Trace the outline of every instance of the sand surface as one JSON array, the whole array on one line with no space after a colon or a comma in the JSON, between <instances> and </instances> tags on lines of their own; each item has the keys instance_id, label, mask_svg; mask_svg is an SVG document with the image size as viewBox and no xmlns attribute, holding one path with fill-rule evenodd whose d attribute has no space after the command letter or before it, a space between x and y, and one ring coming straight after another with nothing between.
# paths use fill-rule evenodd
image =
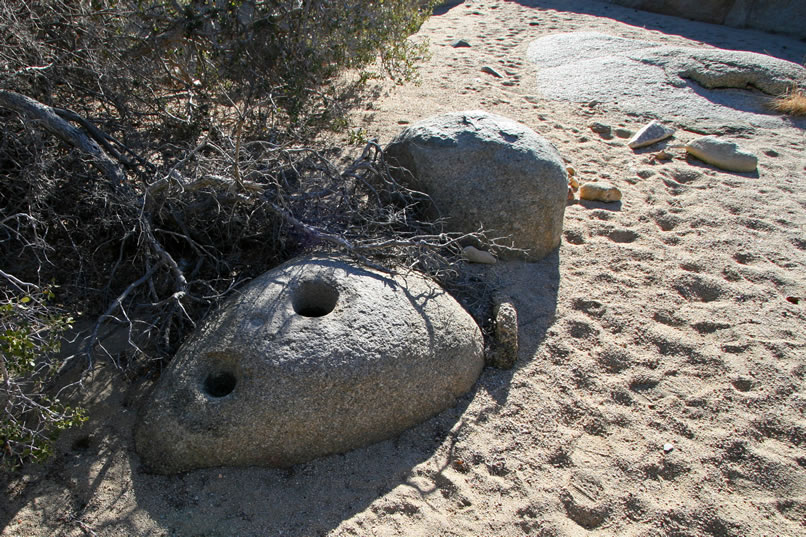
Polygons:
<instances>
[{"instance_id":1,"label":"sand surface","mask_svg":"<svg viewBox=\"0 0 806 537\"><path fill-rule=\"evenodd\" d=\"M431 18L415 38L429 38L432 57L423 67L421 86L389 87L354 118L356 124L385 144L406 124L443 111L483 109L521 121L552 141L582 182L607 178L625 195L620 205L572 202L567 208L560 251L538 263L503 263L476 271L516 302L520 319L521 354L513 371L486 369L473 390L454 408L390 441L283 470L249 468L201 470L170 477L145 474L132 445L132 425L149 383L126 383L101 371L91 387L89 424L62 437L52 462L1 482L0 536L585 536L794 536L806 534L806 137L804 120L770 130L741 126L718 133L760 156L758 174L727 173L685 157L682 148L670 147L674 160L650 163L650 150L631 151L623 137L602 138L587 127L593 120L633 132L649 118L625 114L614 104L552 102L539 94L525 53L531 39L557 32L594 31L685 46L714 46L761 52L802 63L806 57L806 43L776 35L726 28L589 2L471 0ZM698 134L680 129L669 145L686 143ZM472 47L452 48L451 41L465 38ZM505 76L498 79L480 70L491 66Z\"/></svg>"}]
</instances>

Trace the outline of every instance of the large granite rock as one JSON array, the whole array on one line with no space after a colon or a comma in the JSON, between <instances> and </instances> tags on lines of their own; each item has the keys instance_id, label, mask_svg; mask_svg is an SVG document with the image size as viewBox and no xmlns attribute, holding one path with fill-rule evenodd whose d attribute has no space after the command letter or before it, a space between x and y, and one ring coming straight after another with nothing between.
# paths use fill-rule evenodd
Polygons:
<instances>
[{"instance_id":1,"label":"large granite rock","mask_svg":"<svg viewBox=\"0 0 806 537\"><path fill-rule=\"evenodd\" d=\"M806 3L802 0L602 0L607 2L637 9L736 27L745 27L781 33L790 33L806 38Z\"/></svg>"},{"instance_id":2,"label":"large granite rock","mask_svg":"<svg viewBox=\"0 0 806 537\"><path fill-rule=\"evenodd\" d=\"M572 101L613 103L628 113L672 119L695 130L741 125L749 127L778 127L788 125L788 120L771 113L768 108L769 94L775 95L806 81L806 69L794 63L760 54L720 49L666 46L653 42L623 38L594 32L551 34L530 43L527 55L538 67L537 86L547 97Z\"/></svg>"},{"instance_id":3,"label":"large granite rock","mask_svg":"<svg viewBox=\"0 0 806 537\"><path fill-rule=\"evenodd\" d=\"M388 275L333 258L309 257L289 262L259 277L223 305L180 350L140 411L135 432L136 449L149 469L159 473L176 473L196 468L229 465L288 466L331 453L342 452L391 437L449 407L474 384L484 364L482 336L475 322L447 292L417 274Z\"/></svg>"},{"instance_id":4,"label":"large granite rock","mask_svg":"<svg viewBox=\"0 0 806 537\"><path fill-rule=\"evenodd\" d=\"M389 162L411 171L400 178L410 180L413 187L430 195L433 202L431 218L445 217L447 230L462 232L475 232L481 226L501 236L509 236L516 246L527 251L525 258L535 260L544 257L559 245L568 187L565 166L556 149L545 139L526 126L504 117L477 110L444 114L420 121L403 130L387 147L385 153Z\"/></svg>"}]
</instances>

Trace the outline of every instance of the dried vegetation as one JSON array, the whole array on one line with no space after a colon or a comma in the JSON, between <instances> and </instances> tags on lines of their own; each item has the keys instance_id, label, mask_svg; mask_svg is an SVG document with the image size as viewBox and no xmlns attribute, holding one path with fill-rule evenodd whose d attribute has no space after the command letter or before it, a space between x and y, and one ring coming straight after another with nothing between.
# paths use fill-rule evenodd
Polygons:
<instances>
[{"instance_id":1,"label":"dried vegetation","mask_svg":"<svg viewBox=\"0 0 806 537\"><path fill-rule=\"evenodd\" d=\"M449 280L461 245L468 237L490 245L483 233L463 237L442 232L438 224L418 217L427 197L395 182L377 144L369 142L354 163L338 166L335 151L311 143L324 128L345 128L343 113L375 76L409 80L421 48L405 38L418 28L433 3L411 0L381 3L362 0L335 3L322 0L218 1L35 0L0 4L0 238L0 328L7 337L0 342L3 384L0 388L0 457L11 466L45 453L51 431L83 420L82 414L51 399L31 397L30 393L44 393L53 374L79 364L88 371L100 357L133 375L157 371L212 308L246 280L300 253L312 250L338 251L383 268L404 265ZM81 352L56 361L53 335L70 325L73 317L94 320L82 339ZM107 332L124 329L128 334L129 347L114 350L104 345ZM345 83L345 69L356 74Z\"/></svg>"}]
</instances>

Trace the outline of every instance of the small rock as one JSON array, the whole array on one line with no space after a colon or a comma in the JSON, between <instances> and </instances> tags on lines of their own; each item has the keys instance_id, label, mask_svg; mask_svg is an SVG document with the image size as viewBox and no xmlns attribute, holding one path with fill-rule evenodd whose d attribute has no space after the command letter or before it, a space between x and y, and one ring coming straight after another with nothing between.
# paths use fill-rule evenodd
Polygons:
<instances>
[{"instance_id":1,"label":"small rock","mask_svg":"<svg viewBox=\"0 0 806 537\"><path fill-rule=\"evenodd\" d=\"M575 169L573 167L569 166L565 168L569 176L574 176L576 173Z\"/></svg>"},{"instance_id":2,"label":"small rock","mask_svg":"<svg viewBox=\"0 0 806 537\"><path fill-rule=\"evenodd\" d=\"M498 299L494 309L495 325L495 346L487 362L494 367L501 369L511 369L514 365L517 358L519 345L518 340L518 320L517 311L511 301L508 298L504 299Z\"/></svg>"},{"instance_id":3,"label":"small rock","mask_svg":"<svg viewBox=\"0 0 806 537\"><path fill-rule=\"evenodd\" d=\"M605 135L611 135L611 126L598 122L594 122L589 125L589 127L592 131L598 134Z\"/></svg>"},{"instance_id":4,"label":"small rock","mask_svg":"<svg viewBox=\"0 0 806 537\"><path fill-rule=\"evenodd\" d=\"M685 147L688 153L701 160L724 170L740 172L751 172L757 169L758 158L753 154L740 149L736 143L723 140L713 136L706 136L688 143Z\"/></svg>"},{"instance_id":5,"label":"small rock","mask_svg":"<svg viewBox=\"0 0 806 537\"><path fill-rule=\"evenodd\" d=\"M455 48L467 48L472 46L468 42L463 39L457 39L451 43L451 46Z\"/></svg>"},{"instance_id":6,"label":"small rock","mask_svg":"<svg viewBox=\"0 0 806 537\"><path fill-rule=\"evenodd\" d=\"M469 262L483 264L493 264L497 263L497 259L493 255L488 252L480 250L472 246L468 246L463 249L463 257Z\"/></svg>"},{"instance_id":7,"label":"small rock","mask_svg":"<svg viewBox=\"0 0 806 537\"><path fill-rule=\"evenodd\" d=\"M567 197L567 201L571 201L575 199L574 192L573 188L569 186L568 191Z\"/></svg>"},{"instance_id":8,"label":"small rock","mask_svg":"<svg viewBox=\"0 0 806 537\"><path fill-rule=\"evenodd\" d=\"M568 181L570 187L575 191L577 191L579 187L579 183L578 181L573 175L569 174Z\"/></svg>"},{"instance_id":9,"label":"small rock","mask_svg":"<svg viewBox=\"0 0 806 537\"><path fill-rule=\"evenodd\" d=\"M765 155L772 157L778 157L780 154L776 151L771 149L769 150L764 151Z\"/></svg>"},{"instance_id":10,"label":"small rock","mask_svg":"<svg viewBox=\"0 0 806 537\"><path fill-rule=\"evenodd\" d=\"M628 142L628 147L635 149L647 146L670 137L674 134L675 129L665 126L654 120L653 120L634 135Z\"/></svg>"},{"instance_id":11,"label":"small rock","mask_svg":"<svg viewBox=\"0 0 806 537\"><path fill-rule=\"evenodd\" d=\"M666 453L669 453L674 450L674 448L673 444L669 443L665 443L663 447L663 451Z\"/></svg>"},{"instance_id":12,"label":"small rock","mask_svg":"<svg viewBox=\"0 0 806 537\"><path fill-rule=\"evenodd\" d=\"M643 170L638 170L636 173L637 176L643 179L647 179L652 176L655 175L655 171L651 169L641 169Z\"/></svg>"},{"instance_id":13,"label":"small rock","mask_svg":"<svg viewBox=\"0 0 806 537\"><path fill-rule=\"evenodd\" d=\"M625 128L618 128L613 131L616 136L620 138L629 138L633 135L633 131L630 130Z\"/></svg>"},{"instance_id":14,"label":"small rock","mask_svg":"<svg viewBox=\"0 0 806 537\"><path fill-rule=\"evenodd\" d=\"M489 74L497 78L503 78L503 75L500 73L495 69L489 66L483 66L481 69L482 72Z\"/></svg>"},{"instance_id":15,"label":"small rock","mask_svg":"<svg viewBox=\"0 0 806 537\"><path fill-rule=\"evenodd\" d=\"M586 183L581 186L579 190L580 199L583 199L591 201L614 202L621 200L622 194L620 190L611 184L603 182L597 182L595 183Z\"/></svg>"},{"instance_id":16,"label":"small rock","mask_svg":"<svg viewBox=\"0 0 806 537\"><path fill-rule=\"evenodd\" d=\"M665 151L660 151L656 153L653 153L650 157L650 162L654 162L656 160L661 161L665 161L673 159L673 155Z\"/></svg>"}]
</instances>

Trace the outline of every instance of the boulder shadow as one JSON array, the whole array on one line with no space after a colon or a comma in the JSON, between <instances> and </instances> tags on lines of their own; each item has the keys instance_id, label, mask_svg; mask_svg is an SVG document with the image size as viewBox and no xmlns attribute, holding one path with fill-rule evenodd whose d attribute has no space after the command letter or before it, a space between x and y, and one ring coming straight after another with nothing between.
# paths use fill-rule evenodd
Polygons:
<instances>
[{"instance_id":1,"label":"boulder shadow","mask_svg":"<svg viewBox=\"0 0 806 537\"><path fill-rule=\"evenodd\" d=\"M537 262L516 261L500 262L487 268L490 280L500 298L511 300L518 314L518 353L516 362L512 369L506 370L487 366L474 387L474 393L479 390L484 390L493 398L498 405L505 405L508 399L512 380L519 370L529 365L555 319L560 282L559 259L559 248Z\"/></svg>"},{"instance_id":2,"label":"boulder shadow","mask_svg":"<svg viewBox=\"0 0 806 537\"><path fill-rule=\"evenodd\" d=\"M38 530L55 534L68 528L104 534L230 535L249 536L278 535L301 537L326 534L366 510L383 516L412 510L443 486L439 474L453 463L453 446L468 418L468 410L479 391L486 391L500 404L506 404L512 376L533 357L554 319L559 285L559 254L557 249L545 259L534 263L514 261L477 269L503 292L512 289L512 299L519 313L520 349L514 370L485 369L470 391L458 399L457 404L388 440L281 469L258 467L214 467L170 475L150 474L134 448L133 432L138 408L146 402L153 382L145 377L127 379L109 367L88 405L89 422L79 430L69 431L58 441L54 458L45 465L29 467L15 479L3 479L0 484L10 500L0 507L0 529L12 528L23 510L46 522ZM427 462L435 473L433 482L424 487L417 466ZM385 499L386 495L402 485L408 492ZM432 297L418 294L410 299L418 304ZM404 499L414 494L416 504Z\"/></svg>"},{"instance_id":3,"label":"boulder shadow","mask_svg":"<svg viewBox=\"0 0 806 537\"><path fill-rule=\"evenodd\" d=\"M760 176L758 169L751 172L742 172L727 170L705 162L687 153L686 158L687 164L693 167L698 168L713 170L723 174L729 174L749 178L759 178Z\"/></svg>"},{"instance_id":4,"label":"boulder shadow","mask_svg":"<svg viewBox=\"0 0 806 537\"><path fill-rule=\"evenodd\" d=\"M806 42L795 37L781 34L774 34L758 30L737 28L687 19L682 17L646 12L613 4L583 0L506 0L527 7L543 10L551 9L563 12L570 12L612 19L633 26L675 35L721 48L754 52L801 64L806 56Z\"/></svg>"},{"instance_id":5,"label":"boulder shadow","mask_svg":"<svg viewBox=\"0 0 806 537\"><path fill-rule=\"evenodd\" d=\"M622 201L612 202L607 202L595 201L580 199L578 200L574 200L575 203L585 208L590 210L597 209L609 211L614 212L620 212L622 209Z\"/></svg>"},{"instance_id":6,"label":"boulder shadow","mask_svg":"<svg viewBox=\"0 0 806 537\"><path fill-rule=\"evenodd\" d=\"M102 535L228 535L251 536L278 535L301 537L327 534L397 487L411 482L414 468L434 456L446 442L453 443L477 388L459 399L456 405L391 439L341 454L330 455L284 469L256 467L215 467L171 475L150 474L134 449L133 432L137 407L144 401L152 383L142 380L132 383L113 373L103 380L103 396L95 398L88 411L91 420L80 429L68 431L57 441L54 457L45 464L27 466L14 476L7 474L0 475L0 488L8 498L0 507L0 530L15 532L15 522L23 518L40 520L37 530L43 534L60 534L65 531ZM390 512L406 510L406 505L389 504L380 508Z\"/></svg>"}]
</instances>

